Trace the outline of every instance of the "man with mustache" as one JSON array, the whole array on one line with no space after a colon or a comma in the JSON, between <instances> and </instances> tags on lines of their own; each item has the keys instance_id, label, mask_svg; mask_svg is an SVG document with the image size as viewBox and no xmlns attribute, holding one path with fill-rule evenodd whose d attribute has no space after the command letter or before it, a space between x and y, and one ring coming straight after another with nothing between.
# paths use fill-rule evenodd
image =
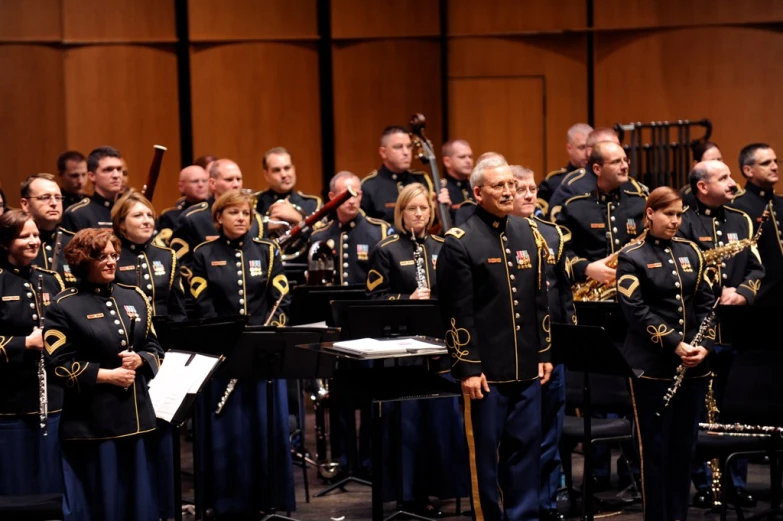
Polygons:
<instances>
[{"instance_id":1,"label":"man with mustache","mask_svg":"<svg viewBox=\"0 0 783 521\"><path fill-rule=\"evenodd\" d=\"M471 175L471 185L477 204L475 211L463 224L448 231L437 262L437 285L453 377L461 382L466 430L473 482L472 504L476 519L499 521L506 519L527 520L539 519L539 464L541 437L541 386L549 380L551 374L548 299L544 260L549 256L548 247L533 221L512 215L517 183L505 158L495 155L478 162Z\"/></svg>"},{"instance_id":2,"label":"man with mustache","mask_svg":"<svg viewBox=\"0 0 783 521\"><path fill-rule=\"evenodd\" d=\"M120 151L108 145L94 149L87 158L88 179L93 183L94 191L93 195L70 207L65 212L62 224L63 229L73 234L85 228L108 228L112 227L111 210L117 195L121 192L123 184L123 166Z\"/></svg>"}]
</instances>

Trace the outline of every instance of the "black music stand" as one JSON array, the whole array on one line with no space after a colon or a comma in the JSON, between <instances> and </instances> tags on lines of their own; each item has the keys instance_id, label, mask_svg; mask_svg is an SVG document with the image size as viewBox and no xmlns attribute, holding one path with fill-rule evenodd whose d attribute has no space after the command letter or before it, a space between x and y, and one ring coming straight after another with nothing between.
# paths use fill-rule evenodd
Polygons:
<instances>
[{"instance_id":1,"label":"black music stand","mask_svg":"<svg viewBox=\"0 0 783 521\"><path fill-rule=\"evenodd\" d=\"M217 318L199 319L179 322L167 321L156 321L155 326L159 342L165 350L174 350L199 353L207 355L218 356L228 354L242 334L249 317L226 318L222 317ZM174 484L175 498L175 521L182 521L182 499L180 430L185 420L176 424L172 423L173 429L172 433L174 458L175 478ZM201 512L195 497L198 497L197 480L194 478L194 501L196 509L196 517L199 518ZM194 405L196 401L197 395L193 395L187 406L187 411L195 415ZM193 451L193 459L194 477L197 466L197 451Z\"/></svg>"},{"instance_id":2,"label":"black music stand","mask_svg":"<svg viewBox=\"0 0 783 521\"><path fill-rule=\"evenodd\" d=\"M340 300L361 300L366 299L366 288L363 284L343 286L337 285L327 286L301 285L292 288L291 297L292 301L289 313L289 325L296 325L311 324L321 322L330 322L332 315L332 302Z\"/></svg>"},{"instance_id":3,"label":"black music stand","mask_svg":"<svg viewBox=\"0 0 783 521\"><path fill-rule=\"evenodd\" d=\"M583 402L584 433L583 448L585 463L583 480L582 521L594 521L593 496L590 476L592 469L592 446L590 373L595 374L633 378L641 376L642 372L631 368L625 358L619 351L610 335L604 328L593 326L571 325L552 323L553 364L563 363L568 370L584 373Z\"/></svg>"},{"instance_id":4,"label":"black music stand","mask_svg":"<svg viewBox=\"0 0 783 521\"><path fill-rule=\"evenodd\" d=\"M276 486L274 475L274 455L276 454L274 444L274 380L288 378L298 379L307 378L331 378L334 367L334 358L310 351L295 349L296 345L326 342L336 340L337 330L325 328L281 328L261 326L253 326L247 328L240 338L232 354L218 373L225 378L265 380L267 395L267 474L270 480L262 494L266 515L261 521L277 520L288 521L296 521L295 519L277 514L275 506Z\"/></svg>"},{"instance_id":5,"label":"black music stand","mask_svg":"<svg viewBox=\"0 0 783 521\"><path fill-rule=\"evenodd\" d=\"M332 302L333 323L326 322L341 327L341 339L346 340L364 338L385 338L418 335L442 339L443 331L438 303L434 300L345 300Z\"/></svg>"}]
</instances>

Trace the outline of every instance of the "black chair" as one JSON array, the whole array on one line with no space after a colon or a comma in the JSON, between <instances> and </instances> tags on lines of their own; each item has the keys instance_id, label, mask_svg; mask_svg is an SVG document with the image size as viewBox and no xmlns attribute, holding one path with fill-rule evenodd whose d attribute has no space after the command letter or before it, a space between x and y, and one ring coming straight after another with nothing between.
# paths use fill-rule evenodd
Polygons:
<instances>
[{"instance_id":1,"label":"black chair","mask_svg":"<svg viewBox=\"0 0 783 521\"><path fill-rule=\"evenodd\" d=\"M39 495L5 496L0 496L0 519L12 519L16 521L46 521L63 520L63 515L62 510L63 496L60 494L43 494Z\"/></svg>"},{"instance_id":2,"label":"black chair","mask_svg":"<svg viewBox=\"0 0 783 521\"><path fill-rule=\"evenodd\" d=\"M584 417L578 412L584 408L584 373L571 371L566 371L566 411L577 410L577 415L565 415L560 446L563 469L565 474L569 500L569 514L573 515L577 513L574 497L576 493L573 484L571 454L576 445L585 441ZM590 406L593 410L612 411L621 414L632 414L632 404L628 388L627 379L617 376L590 374ZM617 443L628 467L629 474L633 475L630 463L631 459L636 460L635 455L625 453L621 443L635 439L633 422L623 417L617 418L592 418L591 419L591 443ZM634 492L634 498L641 497L633 478L630 482ZM585 481L590 478L583 467L582 494Z\"/></svg>"}]
</instances>

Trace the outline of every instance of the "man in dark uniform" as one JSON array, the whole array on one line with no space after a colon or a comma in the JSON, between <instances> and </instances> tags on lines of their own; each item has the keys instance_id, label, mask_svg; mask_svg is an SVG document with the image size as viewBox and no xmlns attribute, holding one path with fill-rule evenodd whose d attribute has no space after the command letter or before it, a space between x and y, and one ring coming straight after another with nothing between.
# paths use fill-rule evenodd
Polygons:
<instances>
[{"instance_id":1,"label":"man in dark uniform","mask_svg":"<svg viewBox=\"0 0 783 521\"><path fill-rule=\"evenodd\" d=\"M728 206L736 191L736 185L726 164L716 159L697 163L690 174L689 179L692 191L696 198L696 204L684 212L678 235L695 243L705 252L744 239L750 239L753 234L753 225L749 216L740 210ZM722 305L748 305L753 304L761 286L765 271L756 247L752 246L716 266L713 287ZM716 394L719 408L722 400L721 388L734 356L733 348L723 344L719 326L711 364L717 377ZM743 506L755 506L755 498L746 491L747 461L742 458L729 467L734 488L728 495ZM693 473L697 492L693 501L695 506L709 507L712 503L706 480L706 473Z\"/></svg>"},{"instance_id":2,"label":"man in dark uniform","mask_svg":"<svg viewBox=\"0 0 783 521\"><path fill-rule=\"evenodd\" d=\"M466 201L473 201L469 178L473 167L473 153L468 141L457 139L444 143L442 147L442 158L445 175L441 177L446 181L446 187L439 190L438 201L449 205L451 209L452 218L454 218L461 204Z\"/></svg>"},{"instance_id":3,"label":"man in dark uniform","mask_svg":"<svg viewBox=\"0 0 783 521\"><path fill-rule=\"evenodd\" d=\"M182 196L173 207L162 210L159 215L156 228L158 231L153 241L158 247L168 247L176 224L181 214L194 205L204 201L209 197L208 172L199 165L190 165L180 171L178 183L178 188Z\"/></svg>"},{"instance_id":4,"label":"man in dark uniform","mask_svg":"<svg viewBox=\"0 0 783 521\"><path fill-rule=\"evenodd\" d=\"M275 147L265 153L262 161L264 178L270 187L259 195L256 207L256 211L263 216L264 230L264 236L271 236L282 235L289 227L293 227L303 219L317 210L323 205L319 197L305 194L294 189L297 181L296 170L289 152L284 147ZM300 255L308 241L310 233L305 231L300 239L286 249L282 254L288 258Z\"/></svg>"},{"instance_id":5,"label":"man in dark uniform","mask_svg":"<svg viewBox=\"0 0 783 521\"><path fill-rule=\"evenodd\" d=\"M389 223L393 223L395 203L400 190L409 184L417 182L427 186L432 193L433 188L430 178L423 172L410 170L412 154L412 143L409 133L405 128L398 126L385 127L381 137L379 151L383 164L379 169L371 172L360 182L363 195L360 206L367 216L383 220Z\"/></svg>"},{"instance_id":6,"label":"man in dark uniform","mask_svg":"<svg viewBox=\"0 0 783 521\"><path fill-rule=\"evenodd\" d=\"M354 284L365 284L369 267L369 256L376 243L387 237L389 225L384 221L367 217L360 208L363 197L363 190L358 190L356 196L350 198L335 210L336 218L311 235L311 242L324 241L333 250L335 261L335 284L345 285ZM331 179L329 195L330 200L351 186L355 189L360 183L358 177L347 171L341 171Z\"/></svg>"},{"instance_id":7,"label":"man in dark uniform","mask_svg":"<svg viewBox=\"0 0 783 521\"><path fill-rule=\"evenodd\" d=\"M122 164L120 152L111 146L98 147L91 152L87 159L88 177L94 187L94 194L88 199L84 199L66 210L63 217L62 228L74 234L84 228L108 228L112 227L111 210L115 200L122 188Z\"/></svg>"},{"instance_id":8,"label":"man in dark uniform","mask_svg":"<svg viewBox=\"0 0 783 521\"><path fill-rule=\"evenodd\" d=\"M588 163L587 169L580 168L566 175L554 193L549 201L549 217L551 221L556 222L558 214L567 200L575 196L592 192L596 187L597 178L595 173ZM597 128L588 135L586 142L588 158L598 142L607 141L620 145L619 139L615 131L610 128ZM625 182L624 190L631 192L636 192L642 195L647 195L647 189L629 176Z\"/></svg>"},{"instance_id":9,"label":"man in dark uniform","mask_svg":"<svg viewBox=\"0 0 783 521\"><path fill-rule=\"evenodd\" d=\"M63 198L63 210L80 201L85 197L84 190L87 180L87 163L83 154L77 151L70 150L63 153L57 158L57 169L60 180Z\"/></svg>"},{"instance_id":10,"label":"man in dark uniform","mask_svg":"<svg viewBox=\"0 0 783 521\"><path fill-rule=\"evenodd\" d=\"M754 233L763 225L763 230L759 239L758 246L760 257L765 269L764 280L754 300L754 305L774 305L783 301L783 244L780 231L780 216L783 216L783 197L774 193L774 186L779 181L778 162L775 152L769 145L758 143L748 145L741 150L739 160L741 169L746 180L745 189L736 195L730 206L745 212L752 219ZM765 210L769 211L769 219L761 225L762 215Z\"/></svg>"},{"instance_id":11,"label":"man in dark uniform","mask_svg":"<svg viewBox=\"0 0 783 521\"><path fill-rule=\"evenodd\" d=\"M539 463L541 436L541 385L549 380L552 368L550 361L550 329L544 259L548 256L548 249L534 222L509 215L513 211L516 182L508 165L502 157L490 157L478 163L471 175L471 185L478 205L474 214L461 226L449 230L437 261L439 299L452 366L452 375L461 382L465 405L465 425L470 453L473 484L472 502L476 519L499 521L503 519L526 520L539 519Z\"/></svg>"},{"instance_id":12,"label":"man in dark uniform","mask_svg":"<svg viewBox=\"0 0 783 521\"><path fill-rule=\"evenodd\" d=\"M77 282L64 259L64 249L70 239L73 235L60 229L60 223L62 216L63 200L60 190L52 174L41 173L29 176L21 185L20 196L21 194L20 205L21 209L32 215L39 230L41 245L36 258L32 264L45 269L53 269L52 266L56 264L57 271L68 285ZM60 243L57 263L53 262L58 239Z\"/></svg>"},{"instance_id":13,"label":"man in dark uniform","mask_svg":"<svg viewBox=\"0 0 783 521\"><path fill-rule=\"evenodd\" d=\"M590 125L583 123L577 123L568 128L566 149L569 157L569 163L564 167L550 172L538 187L538 195L537 204L542 210L545 215L549 213L549 202L552 196L560 185L567 174L573 171L587 166L590 151L587 146L587 137L594 130Z\"/></svg>"}]
</instances>

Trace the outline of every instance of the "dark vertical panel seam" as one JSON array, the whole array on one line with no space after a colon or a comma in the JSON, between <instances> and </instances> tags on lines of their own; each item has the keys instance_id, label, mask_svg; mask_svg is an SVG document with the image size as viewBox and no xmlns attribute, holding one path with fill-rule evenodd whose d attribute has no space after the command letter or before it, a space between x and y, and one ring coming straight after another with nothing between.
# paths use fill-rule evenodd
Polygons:
<instances>
[{"instance_id":1,"label":"dark vertical panel seam","mask_svg":"<svg viewBox=\"0 0 783 521\"><path fill-rule=\"evenodd\" d=\"M595 127L595 42L594 19L594 0L586 0L587 18L587 25L588 29L587 34L587 114L588 124Z\"/></svg>"},{"instance_id":2,"label":"dark vertical panel seam","mask_svg":"<svg viewBox=\"0 0 783 521\"><path fill-rule=\"evenodd\" d=\"M317 0L317 21L319 38L318 49L319 84L321 124L322 176L322 194L325 200L328 193L329 182L336 171L335 144L334 136L335 132L334 115L332 42L331 21L331 0Z\"/></svg>"},{"instance_id":3,"label":"dark vertical panel seam","mask_svg":"<svg viewBox=\"0 0 783 521\"><path fill-rule=\"evenodd\" d=\"M180 163L183 168L192 164L194 159L193 140L192 106L190 60L189 18L188 7L188 0L175 0L176 46L177 70L180 146L181 155Z\"/></svg>"},{"instance_id":4,"label":"dark vertical panel seam","mask_svg":"<svg viewBox=\"0 0 783 521\"><path fill-rule=\"evenodd\" d=\"M449 111L448 56L448 0L439 0L439 14L440 56L441 100L442 128L441 130L442 136L442 142L446 142L450 138L449 133Z\"/></svg>"}]
</instances>

